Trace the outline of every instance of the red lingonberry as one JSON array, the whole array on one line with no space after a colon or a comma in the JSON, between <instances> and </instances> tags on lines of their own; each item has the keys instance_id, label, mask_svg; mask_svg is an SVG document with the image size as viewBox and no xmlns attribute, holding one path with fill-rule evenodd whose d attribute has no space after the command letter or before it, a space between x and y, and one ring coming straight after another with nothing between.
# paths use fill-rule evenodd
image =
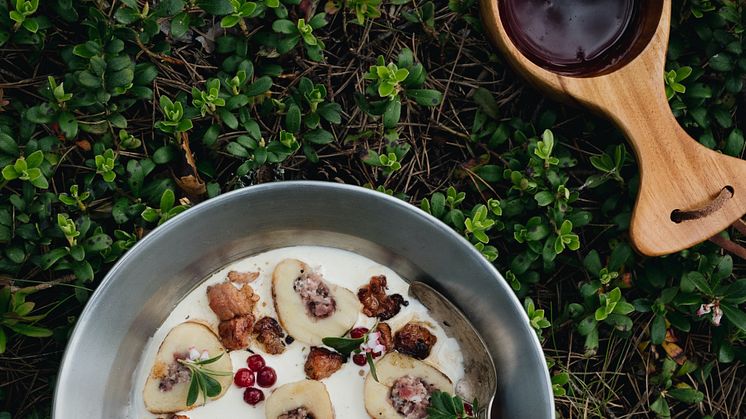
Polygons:
<instances>
[{"instance_id":1,"label":"red lingonberry","mask_svg":"<svg viewBox=\"0 0 746 419\"><path fill-rule=\"evenodd\" d=\"M361 353L353 355L352 359L355 364L360 366L364 366L366 364L367 360L365 354Z\"/></svg>"},{"instance_id":2,"label":"red lingonberry","mask_svg":"<svg viewBox=\"0 0 746 419\"><path fill-rule=\"evenodd\" d=\"M350 334L351 338L355 339L362 338L365 334L369 332L369 329L364 327L358 327L360 328L355 328L350 331Z\"/></svg>"},{"instance_id":3,"label":"red lingonberry","mask_svg":"<svg viewBox=\"0 0 746 419\"><path fill-rule=\"evenodd\" d=\"M255 372L259 372L266 364L264 359L261 355L257 354L253 355L251 355L247 360L247 364L250 370Z\"/></svg>"},{"instance_id":4,"label":"red lingonberry","mask_svg":"<svg viewBox=\"0 0 746 419\"><path fill-rule=\"evenodd\" d=\"M261 387L266 387L264 388L270 387L276 383L277 377L275 370L272 368L266 366L257 372L257 384Z\"/></svg>"},{"instance_id":5,"label":"red lingonberry","mask_svg":"<svg viewBox=\"0 0 746 419\"><path fill-rule=\"evenodd\" d=\"M265 399L264 394L261 390L254 387L249 387L244 391L243 398L245 402L253 406L259 403Z\"/></svg>"},{"instance_id":6,"label":"red lingonberry","mask_svg":"<svg viewBox=\"0 0 746 419\"><path fill-rule=\"evenodd\" d=\"M236 386L243 387L250 387L254 385L255 380L253 372L247 368L240 368L236 373L234 377L234 382Z\"/></svg>"}]
</instances>

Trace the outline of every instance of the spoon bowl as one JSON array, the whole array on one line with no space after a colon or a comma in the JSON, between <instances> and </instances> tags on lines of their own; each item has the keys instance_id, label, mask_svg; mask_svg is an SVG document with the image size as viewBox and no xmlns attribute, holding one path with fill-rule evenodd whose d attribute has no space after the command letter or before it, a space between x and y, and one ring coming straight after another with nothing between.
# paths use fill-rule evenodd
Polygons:
<instances>
[{"instance_id":1,"label":"spoon bowl","mask_svg":"<svg viewBox=\"0 0 746 419\"><path fill-rule=\"evenodd\" d=\"M626 48L603 65L584 74L570 75L556 69L547 69L523 53L505 17L504 0L481 0L482 16L491 39L502 51L514 68L534 85L556 99L585 107L612 120L622 131L634 149L641 174L640 186L630 226L632 244L642 253L651 256L665 255L685 249L708 239L726 228L746 212L746 162L708 149L689 136L680 126L671 111L665 93L663 78L671 15L671 0L635 1L638 15L632 40ZM677 217L677 212L709 209L695 219L683 221ZM725 191L726 198L718 201Z\"/></svg>"},{"instance_id":2,"label":"spoon bowl","mask_svg":"<svg viewBox=\"0 0 746 419\"><path fill-rule=\"evenodd\" d=\"M462 389L471 396L469 402L474 399L481 401L480 410L474 413L480 418L492 418L492 405L497 389L497 373L489 351L483 339L462 312L448 299L439 292L425 283L416 281L411 283L409 289L409 294L421 302L429 311L432 317L439 322L449 336L457 340L464 356L465 376L464 383L470 383L470 388Z\"/></svg>"}]
</instances>

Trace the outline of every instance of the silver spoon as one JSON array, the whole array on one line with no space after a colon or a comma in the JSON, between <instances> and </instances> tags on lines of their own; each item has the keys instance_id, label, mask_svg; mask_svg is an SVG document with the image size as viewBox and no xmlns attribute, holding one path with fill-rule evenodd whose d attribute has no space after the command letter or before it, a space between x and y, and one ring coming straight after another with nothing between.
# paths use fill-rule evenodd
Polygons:
<instances>
[{"instance_id":1,"label":"silver spoon","mask_svg":"<svg viewBox=\"0 0 746 419\"><path fill-rule=\"evenodd\" d=\"M409 294L421 302L429 311L433 318L439 322L448 336L454 338L458 341L464 357L465 374L463 382L466 391L479 402L479 411L474 413L479 419L486 419L491 418L492 405L497 389L496 378L496 369L489 351L480 335L461 311L443 295L428 285L421 282L411 282L409 289Z\"/></svg>"}]
</instances>

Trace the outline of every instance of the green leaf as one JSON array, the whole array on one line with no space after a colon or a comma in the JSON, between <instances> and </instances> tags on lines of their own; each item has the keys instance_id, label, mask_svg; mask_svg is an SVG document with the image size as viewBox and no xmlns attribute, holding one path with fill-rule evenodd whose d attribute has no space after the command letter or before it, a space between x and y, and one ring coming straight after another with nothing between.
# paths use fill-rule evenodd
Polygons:
<instances>
[{"instance_id":1,"label":"green leaf","mask_svg":"<svg viewBox=\"0 0 746 419\"><path fill-rule=\"evenodd\" d=\"M233 12L234 9L229 0L198 0L197 4L198 4L201 9L210 14L218 16L226 15Z\"/></svg>"},{"instance_id":2,"label":"green leaf","mask_svg":"<svg viewBox=\"0 0 746 419\"><path fill-rule=\"evenodd\" d=\"M191 406L195 404L199 395L200 391L199 380L194 372L191 379L186 402L187 406Z\"/></svg>"},{"instance_id":3,"label":"green leaf","mask_svg":"<svg viewBox=\"0 0 746 419\"><path fill-rule=\"evenodd\" d=\"M671 418L669 406L667 402L663 396L661 396L650 405L650 409L655 413L661 418Z\"/></svg>"},{"instance_id":4,"label":"green leaf","mask_svg":"<svg viewBox=\"0 0 746 419\"><path fill-rule=\"evenodd\" d=\"M0 354L2 354L6 351L7 343L7 337L5 332L2 326L0 326ZM9 415L7 419L11 419Z\"/></svg>"},{"instance_id":5,"label":"green leaf","mask_svg":"<svg viewBox=\"0 0 746 419\"><path fill-rule=\"evenodd\" d=\"M291 104L288 108L287 113L285 117L285 126L287 131L295 133L300 131L301 123L301 111L299 107L295 104Z\"/></svg>"},{"instance_id":6,"label":"green leaf","mask_svg":"<svg viewBox=\"0 0 746 419\"><path fill-rule=\"evenodd\" d=\"M94 276L93 268L88 261L77 262L73 263L72 268L73 266L73 272L80 281L87 282L93 280Z\"/></svg>"},{"instance_id":7,"label":"green leaf","mask_svg":"<svg viewBox=\"0 0 746 419\"><path fill-rule=\"evenodd\" d=\"M325 103L318 108L317 113L322 117L329 122L333 124L341 124L341 105L334 103Z\"/></svg>"},{"instance_id":8,"label":"green leaf","mask_svg":"<svg viewBox=\"0 0 746 419\"><path fill-rule=\"evenodd\" d=\"M407 90L406 93L407 97L413 99L419 104L423 106L433 107L439 105L442 99L442 93L436 90L428 89L413 89L411 90Z\"/></svg>"},{"instance_id":9,"label":"green leaf","mask_svg":"<svg viewBox=\"0 0 746 419\"><path fill-rule=\"evenodd\" d=\"M738 305L746 302L746 279L739 279L729 285L723 293L724 298L723 299L724 302Z\"/></svg>"},{"instance_id":10,"label":"green leaf","mask_svg":"<svg viewBox=\"0 0 746 419\"><path fill-rule=\"evenodd\" d=\"M297 32L297 28L295 24L291 21L286 19L279 19L274 21L272 25L272 29L276 32L287 34L292 34Z\"/></svg>"},{"instance_id":11,"label":"green leaf","mask_svg":"<svg viewBox=\"0 0 746 419\"><path fill-rule=\"evenodd\" d=\"M0 152L14 156L17 156L19 153L19 149L17 144L14 139L10 136L0 131Z\"/></svg>"},{"instance_id":12,"label":"green leaf","mask_svg":"<svg viewBox=\"0 0 746 419\"><path fill-rule=\"evenodd\" d=\"M480 108L484 112L493 119L499 119L499 109L492 92L484 88L480 87L474 93L473 98L475 102Z\"/></svg>"},{"instance_id":13,"label":"green leaf","mask_svg":"<svg viewBox=\"0 0 746 419\"><path fill-rule=\"evenodd\" d=\"M220 22L220 26L223 28L231 28L237 25L242 19L242 17L237 15L229 15L223 17Z\"/></svg>"},{"instance_id":14,"label":"green leaf","mask_svg":"<svg viewBox=\"0 0 746 419\"><path fill-rule=\"evenodd\" d=\"M63 248L56 248L52 250L43 254L40 260L40 265L41 269L46 270L50 269L55 263L68 254L67 250Z\"/></svg>"},{"instance_id":15,"label":"green leaf","mask_svg":"<svg viewBox=\"0 0 746 419\"><path fill-rule=\"evenodd\" d=\"M365 357L366 355L366 361L369 367L371 375L372 375L373 379L377 382L379 381L377 374L376 367L371 353L370 352L366 352Z\"/></svg>"},{"instance_id":16,"label":"green leaf","mask_svg":"<svg viewBox=\"0 0 746 419\"><path fill-rule=\"evenodd\" d=\"M400 98L396 97L392 100L388 101L388 102L383 115L383 122L384 128L389 129L395 128L400 121L401 107L401 103Z\"/></svg>"},{"instance_id":17,"label":"green leaf","mask_svg":"<svg viewBox=\"0 0 746 419\"><path fill-rule=\"evenodd\" d=\"M663 343L666 334L666 330L665 317L661 315L657 314L654 317L650 327L651 339L651 343L658 345Z\"/></svg>"},{"instance_id":18,"label":"green leaf","mask_svg":"<svg viewBox=\"0 0 746 419\"><path fill-rule=\"evenodd\" d=\"M141 18L139 11L133 8L129 7L121 7L114 13L114 19L123 24L128 25L137 21Z\"/></svg>"},{"instance_id":19,"label":"green leaf","mask_svg":"<svg viewBox=\"0 0 746 419\"><path fill-rule=\"evenodd\" d=\"M244 93L248 96L257 96L262 94L270 90L273 83L271 77L267 76L262 76L246 88Z\"/></svg>"},{"instance_id":20,"label":"green leaf","mask_svg":"<svg viewBox=\"0 0 746 419\"><path fill-rule=\"evenodd\" d=\"M87 251L91 251L93 252L106 250L112 245L113 241L107 234L101 233L92 236L87 239L85 243L85 247Z\"/></svg>"},{"instance_id":21,"label":"green leaf","mask_svg":"<svg viewBox=\"0 0 746 419\"><path fill-rule=\"evenodd\" d=\"M742 154L744 147L744 143L745 143L743 131L735 127L730 133L726 139L725 146L723 150L724 153L733 156L738 157Z\"/></svg>"},{"instance_id":22,"label":"green leaf","mask_svg":"<svg viewBox=\"0 0 746 419\"><path fill-rule=\"evenodd\" d=\"M48 189L49 185L48 180L42 175L39 176L31 179L30 182L34 187L41 189Z\"/></svg>"},{"instance_id":23,"label":"green leaf","mask_svg":"<svg viewBox=\"0 0 746 419\"><path fill-rule=\"evenodd\" d=\"M700 272L692 271L685 274L687 280L693 283L697 289L698 289L703 293L709 296L713 296L713 292L705 277Z\"/></svg>"},{"instance_id":24,"label":"green leaf","mask_svg":"<svg viewBox=\"0 0 746 419\"><path fill-rule=\"evenodd\" d=\"M27 30L32 33L36 33L39 29L39 25L36 19L34 18L28 18L23 21L22 26Z\"/></svg>"},{"instance_id":25,"label":"green leaf","mask_svg":"<svg viewBox=\"0 0 746 419\"><path fill-rule=\"evenodd\" d=\"M190 23L190 15L186 12L182 12L175 16L171 21L171 36L178 39L185 35L188 32Z\"/></svg>"},{"instance_id":26,"label":"green leaf","mask_svg":"<svg viewBox=\"0 0 746 419\"><path fill-rule=\"evenodd\" d=\"M170 211L173 207L175 202L175 195L172 189L166 189L163 193L160 200L160 208L162 212L166 212Z\"/></svg>"},{"instance_id":27,"label":"green leaf","mask_svg":"<svg viewBox=\"0 0 746 419\"><path fill-rule=\"evenodd\" d=\"M40 327L18 323L14 325L5 325L10 329L19 334L30 337L40 338L44 337L48 337L52 335L52 331L48 329Z\"/></svg>"},{"instance_id":28,"label":"green leaf","mask_svg":"<svg viewBox=\"0 0 746 419\"><path fill-rule=\"evenodd\" d=\"M702 402L704 398L704 394L701 392L689 387L681 388L677 388L675 387L668 390L668 394L675 399L689 404L694 404Z\"/></svg>"},{"instance_id":29,"label":"green leaf","mask_svg":"<svg viewBox=\"0 0 746 419\"><path fill-rule=\"evenodd\" d=\"M214 397L220 394L221 390L221 386L219 382L206 373L202 377L204 385L204 392L207 397Z\"/></svg>"},{"instance_id":30,"label":"green leaf","mask_svg":"<svg viewBox=\"0 0 746 419\"><path fill-rule=\"evenodd\" d=\"M154 152L152 157L153 161L157 164L165 164L170 162L175 159L177 155L177 151L175 147L171 145L166 145L159 148Z\"/></svg>"},{"instance_id":31,"label":"green leaf","mask_svg":"<svg viewBox=\"0 0 746 419\"><path fill-rule=\"evenodd\" d=\"M73 139L77 136L78 130L78 123L73 114L69 112L62 112L58 118L58 123L61 130L67 139Z\"/></svg>"},{"instance_id":32,"label":"green leaf","mask_svg":"<svg viewBox=\"0 0 746 419\"><path fill-rule=\"evenodd\" d=\"M322 339L323 344L332 348L346 357L350 355L354 349L358 349L365 339L361 337L356 339L340 337L326 337Z\"/></svg>"},{"instance_id":33,"label":"green leaf","mask_svg":"<svg viewBox=\"0 0 746 419\"><path fill-rule=\"evenodd\" d=\"M333 135L329 132L325 130L321 129L314 129L316 130L309 131L304 134L303 137L304 140L314 144L328 144L334 141Z\"/></svg>"},{"instance_id":34,"label":"green leaf","mask_svg":"<svg viewBox=\"0 0 746 419\"><path fill-rule=\"evenodd\" d=\"M733 306L728 304L721 304L720 306L726 319L727 319L737 327L746 333L746 313L740 310L737 306Z\"/></svg>"},{"instance_id":35,"label":"green leaf","mask_svg":"<svg viewBox=\"0 0 746 419\"><path fill-rule=\"evenodd\" d=\"M42 151L41 150L37 150L26 157L26 161L28 168L36 168L40 167L40 166L44 160L44 155Z\"/></svg>"}]
</instances>

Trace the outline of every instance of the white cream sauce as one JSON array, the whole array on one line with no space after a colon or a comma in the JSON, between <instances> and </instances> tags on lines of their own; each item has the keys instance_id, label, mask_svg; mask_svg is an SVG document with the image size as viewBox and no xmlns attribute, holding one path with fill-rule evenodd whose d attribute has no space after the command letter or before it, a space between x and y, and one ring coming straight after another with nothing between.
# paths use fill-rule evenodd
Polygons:
<instances>
[{"instance_id":1,"label":"white cream sauce","mask_svg":"<svg viewBox=\"0 0 746 419\"><path fill-rule=\"evenodd\" d=\"M158 418L146 410L142 396L142 391L161 343L172 328L188 319L204 320L217 330L218 318L209 307L206 293L207 287L225 281L229 271L248 272L260 272L260 276L250 285L261 298L256 308L256 317L269 316L277 319L271 296L272 271L279 262L287 258L295 258L305 262L323 274L326 281L345 287L356 293L358 288L368 283L371 276L386 275L389 294L400 293L410 304L388 322L393 332L412 320L426 322L438 339L427 360L447 375L454 383L458 383L464 376L463 356L456 340L448 337L423 305L408 295L408 284L394 271L357 254L333 248L314 246L298 246L278 249L255 255L236 262L218 271L179 302L167 319L149 340L140 363L134 374L134 386L130 398L130 405L126 417L132 419ZM340 370L322 381L327 387L338 419L367 419L363 398L363 386L368 367L357 366L350 359ZM264 402L252 407L243 401L244 389L233 385L222 398L185 412L190 419L229 418L265 419ZM270 355L265 353L253 341L249 349L265 357L266 364L277 371L277 382L271 389L263 389L266 399L274 388L284 384L305 379L304 366L309 346L295 340L281 355ZM250 353L245 349L230 352L234 372L246 366L246 361ZM356 327L374 325L375 320L360 313Z\"/></svg>"}]
</instances>

